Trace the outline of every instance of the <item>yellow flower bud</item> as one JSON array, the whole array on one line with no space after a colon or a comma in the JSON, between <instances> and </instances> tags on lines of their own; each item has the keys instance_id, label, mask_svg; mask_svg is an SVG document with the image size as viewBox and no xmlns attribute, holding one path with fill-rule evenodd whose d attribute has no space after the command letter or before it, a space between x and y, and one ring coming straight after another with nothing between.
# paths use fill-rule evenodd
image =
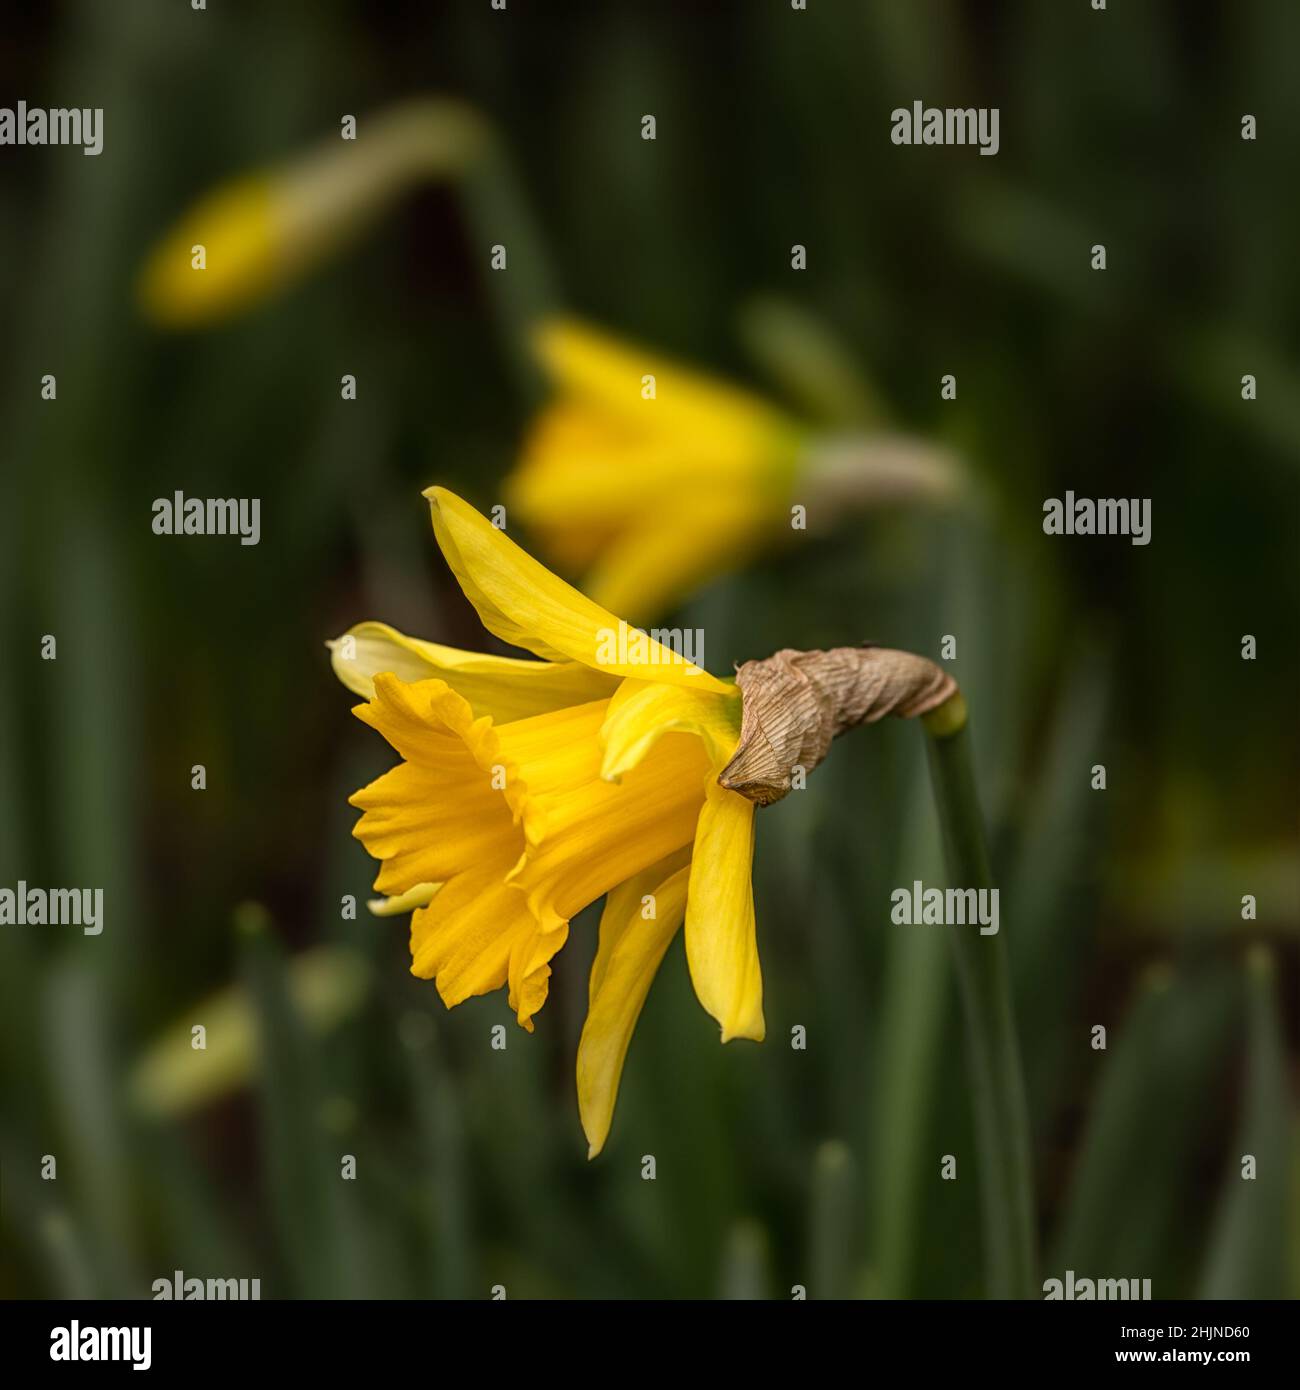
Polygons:
<instances>
[{"instance_id":1,"label":"yellow flower bud","mask_svg":"<svg viewBox=\"0 0 1300 1390\"><path fill-rule=\"evenodd\" d=\"M429 179L459 175L487 144L488 131L475 112L455 101L421 98L358 123L356 140L334 140L277 168L241 176L200 198L151 252L140 273L136 291L143 314L159 326L178 329L199 327L237 315L290 286L348 242L409 189Z\"/></svg>"}]
</instances>

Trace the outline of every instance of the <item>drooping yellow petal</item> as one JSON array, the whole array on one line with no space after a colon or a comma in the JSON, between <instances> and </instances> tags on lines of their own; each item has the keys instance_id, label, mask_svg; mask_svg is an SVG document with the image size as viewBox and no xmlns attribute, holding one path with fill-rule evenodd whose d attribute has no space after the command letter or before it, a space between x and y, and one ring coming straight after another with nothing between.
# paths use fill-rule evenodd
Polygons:
<instances>
[{"instance_id":1,"label":"drooping yellow petal","mask_svg":"<svg viewBox=\"0 0 1300 1390\"><path fill-rule=\"evenodd\" d=\"M633 629L548 571L462 499L440 487L428 489L435 534L445 557L485 626L499 638L550 660L574 660L604 672L716 691L726 690L724 684L657 641Z\"/></svg>"},{"instance_id":2,"label":"drooping yellow petal","mask_svg":"<svg viewBox=\"0 0 1300 1390\"><path fill-rule=\"evenodd\" d=\"M705 805L700 815L691 867L685 931L687 958L694 987L701 1004L721 1025L723 1042L739 1037L761 1041L764 1036L761 973L757 949L751 876L754 844L754 802L709 780Z\"/></svg>"},{"instance_id":3,"label":"drooping yellow petal","mask_svg":"<svg viewBox=\"0 0 1300 1390\"><path fill-rule=\"evenodd\" d=\"M662 887L680 871L689 869L693 846L687 845L640 871L609 891L602 912L602 927L608 917L613 935L608 944L612 947L635 915L646 921L662 918L664 902ZM602 990L614 952L605 949L605 934L603 930L589 979L589 993L593 995ZM683 882L678 907L678 922L683 918L686 898L686 886ZM647 899L653 900L654 914L642 916L647 910ZM675 892L667 900L669 906L678 901Z\"/></svg>"},{"instance_id":4,"label":"drooping yellow petal","mask_svg":"<svg viewBox=\"0 0 1300 1390\"><path fill-rule=\"evenodd\" d=\"M577 1081L580 1112L592 1159L602 1150L609 1131L625 1058L635 1025L660 963L684 916L689 875L688 850L683 850L626 881L609 894L600 922L598 949L589 983L589 1008L577 1055ZM652 898L653 915L647 918L644 899Z\"/></svg>"},{"instance_id":5,"label":"drooping yellow petal","mask_svg":"<svg viewBox=\"0 0 1300 1390\"><path fill-rule=\"evenodd\" d=\"M522 893L505 882L506 862L487 863L460 873L444 884L428 905L412 913L410 943L413 975L433 979L445 1004L450 1008L469 997L497 990L506 984L511 953L519 939L531 935L536 925ZM521 1017L520 1022L531 1031L531 1018Z\"/></svg>"},{"instance_id":6,"label":"drooping yellow petal","mask_svg":"<svg viewBox=\"0 0 1300 1390\"><path fill-rule=\"evenodd\" d=\"M733 755L741 728L741 702L738 690L731 686L725 694L702 692L646 681L625 679L610 702L599 736L604 749L600 775L607 781L617 781L643 760L663 735L675 731L695 734L703 740L710 765L719 770Z\"/></svg>"},{"instance_id":7,"label":"drooping yellow petal","mask_svg":"<svg viewBox=\"0 0 1300 1390\"><path fill-rule=\"evenodd\" d=\"M514 941L508 965L509 1005L515 1012L518 1021L528 1032L533 1030L532 1017L543 1005L547 997L551 972L549 961L566 942L569 929L567 920L554 925L538 923L532 913L531 928L519 933Z\"/></svg>"},{"instance_id":8,"label":"drooping yellow petal","mask_svg":"<svg viewBox=\"0 0 1300 1390\"><path fill-rule=\"evenodd\" d=\"M620 678L572 661L557 663L524 660L469 652L404 635L386 624L362 621L341 637L328 642L333 670L345 687L368 699L374 695L374 676L388 671L407 683L439 677L466 700L476 716L489 715L498 724L559 708L611 696Z\"/></svg>"}]
</instances>

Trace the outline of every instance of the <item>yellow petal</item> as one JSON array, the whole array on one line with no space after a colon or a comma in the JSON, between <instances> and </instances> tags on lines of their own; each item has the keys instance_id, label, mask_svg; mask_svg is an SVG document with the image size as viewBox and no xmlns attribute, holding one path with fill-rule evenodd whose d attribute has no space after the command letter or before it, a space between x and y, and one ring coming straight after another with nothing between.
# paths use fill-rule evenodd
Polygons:
<instances>
[{"instance_id":1,"label":"yellow petal","mask_svg":"<svg viewBox=\"0 0 1300 1390\"><path fill-rule=\"evenodd\" d=\"M510 879L526 893L531 909L543 930L555 929L624 880L692 842L696 832L710 765L700 739L680 733L668 733L660 742L654 755L630 771L618 785L600 779L600 751L597 736L605 706L595 706L595 719L584 741L561 757L558 749L542 764L520 751L515 738L521 726L559 718L554 714L500 728L501 746L516 764L525 767L529 786L528 801L545 827L513 871ZM560 771L551 786L542 786L547 762Z\"/></svg>"},{"instance_id":2,"label":"yellow petal","mask_svg":"<svg viewBox=\"0 0 1300 1390\"><path fill-rule=\"evenodd\" d=\"M589 1157L595 1157L603 1147L609 1131L623 1067L630 1040L654 975L684 915L689 875L688 851L683 851L633 877L609 894L600 922L599 945L589 984L589 1008L577 1055L577 1079L580 1114L589 1145ZM643 900L648 894L654 898L654 917L647 921L643 914Z\"/></svg>"},{"instance_id":3,"label":"yellow petal","mask_svg":"<svg viewBox=\"0 0 1300 1390\"><path fill-rule=\"evenodd\" d=\"M515 1012L519 1023L528 1031L533 1031L532 1017L543 1005L547 997L551 972L549 961L566 942L569 928L567 920L554 926L539 924L533 915L531 928L516 935L508 965L509 994L508 1003Z\"/></svg>"},{"instance_id":4,"label":"yellow petal","mask_svg":"<svg viewBox=\"0 0 1300 1390\"><path fill-rule=\"evenodd\" d=\"M475 719L468 703L439 679L408 683L387 672L374 678L375 696L354 713L382 733L406 760L351 798L364 813L354 832L381 863L376 888L395 897L379 905L383 913L417 905L412 922L413 973L435 979L447 1005L509 982L511 1004L525 1029L546 998L551 958L567 938L569 914L606 890L605 880L562 915L554 911L550 891L571 881L560 856L537 849L554 805L555 845L578 853L577 877L597 872L610 856L574 832L575 815L581 821L585 789L612 790L598 780L598 732L608 701L565 707L495 727L487 716ZM677 844L689 843L696 815L674 766L662 776L681 805L677 810L656 799L642 813L653 829L646 837L634 813L627 818L627 835L617 817L606 817L600 829L619 846L606 873L612 882ZM547 912L543 922L532 912L523 887L510 881L535 849L541 863Z\"/></svg>"},{"instance_id":5,"label":"yellow petal","mask_svg":"<svg viewBox=\"0 0 1300 1390\"><path fill-rule=\"evenodd\" d=\"M523 514L531 525L541 522L563 523L575 515L584 526L605 516L625 523L648 501L647 492L654 487L653 469L621 470L612 461L645 443L641 433L573 398L559 398L540 410L531 421L521 447L519 462L505 483L505 499L511 515ZM657 445L664 462L673 457Z\"/></svg>"},{"instance_id":6,"label":"yellow petal","mask_svg":"<svg viewBox=\"0 0 1300 1390\"><path fill-rule=\"evenodd\" d=\"M699 580L740 562L745 552L737 545L787 531L795 451L775 449L769 441L757 453L747 437L716 440L633 428L577 399L563 398L541 411L528 432L518 465L503 485L510 516L522 519L543 553L569 574L599 567L583 581L584 591L609 610L635 620L650 619ZM610 581L639 560L636 584L625 590ZM661 589L665 597L636 603L643 588ZM692 504L685 515L672 503L688 494ZM668 569L666 579L656 580L655 567L662 562ZM622 607L625 591L634 605Z\"/></svg>"},{"instance_id":7,"label":"yellow petal","mask_svg":"<svg viewBox=\"0 0 1300 1390\"><path fill-rule=\"evenodd\" d=\"M661 506L666 494L689 487L693 504L698 495L727 495L740 506L754 493L756 479L762 470L762 459L733 447L723 449L690 436L635 429L575 398L561 398L542 410L534 420L525 439L518 465L504 487L511 516L520 515L531 525L575 530L599 524L623 526L644 521L649 508Z\"/></svg>"},{"instance_id":8,"label":"yellow petal","mask_svg":"<svg viewBox=\"0 0 1300 1390\"><path fill-rule=\"evenodd\" d=\"M341 637L328 642L334 672L346 687L367 699L374 695L374 675L389 671L405 683L440 677L469 703L475 716L490 715L495 722L503 723L551 710L607 697L616 689L619 678L572 661L557 664L469 652L406 636L382 622L363 622L352 627Z\"/></svg>"},{"instance_id":9,"label":"yellow petal","mask_svg":"<svg viewBox=\"0 0 1300 1390\"><path fill-rule=\"evenodd\" d=\"M463 747L435 767L404 761L350 797L350 804L365 812L352 831L381 866L374 886L381 894L405 896L419 886L441 883L466 866L490 858L507 858L510 848L517 859L524 842L514 823L506 802Z\"/></svg>"},{"instance_id":10,"label":"yellow petal","mask_svg":"<svg viewBox=\"0 0 1300 1390\"><path fill-rule=\"evenodd\" d=\"M404 895L420 884L442 883L467 866L490 860L503 862L502 877L523 851L528 833L538 834L538 812L529 804L526 785L501 747L489 718L474 719L468 703L439 679L408 684L387 673L375 677L375 697L352 712L387 739L405 761L350 797L350 803L365 812L352 832L382 864L374 887L384 895Z\"/></svg>"},{"instance_id":11,"label":"yellow petal","mask_svg":"<svg viewBox=\"0 0 1300 1390\"><path fill-rule=\"evenodd\" d=\"M757 949L751 877L754 840L754 803L710 780L697 832L691 868L685 936L688 963L696 994L705 1009L721 1024L723 1043L739 1036L759 1041L764 1037L761 973Z\"/></svg>"},{"instance_id":12,"label":"yellow petal","mask_svg":"<svg viewBox=\"0 0 1300 1390\"><path fill-rule=\"evenodd\" d=\"M622 682L610 704L599 734L604 750L600 776L608 781L617 781L638 764L664 734L675 731L693 733L703 739L710 765L716 772L730 760L740 737L741 699L735 686L723 695L631 679Z\"/></svg>"},{"instance_id":13,"label":"yellow petal","mask_svg":"<svg viewBox=\"0 0 1300 1390\"><path fill-rule=\"evenodd\" d=\"M712 580L739 569L773 529L772 516L755 516L749 508L727 505L711 508L704 504L697 510L693 504L689 517L648 523L630 529L609 542L584 580L584 586L596 602L641 622L649 622L669 611Z\"/></svg>"},{"instance_id":14,"label":"yellow petal","mask_svg":"<svg viewBox=\"0 0 1300 1390\"><path fill-rule=\"evenodd\" d=\"M559 318L543 321L534 333L535 350L562 393L574 395L637 427L669 431L703 440L727 441L733 446L750 443L784 429L784 419L756 396L574 320ZM643 376L655 377L655 397L648 400L642 397Z\"/></svg>"},{"instance_id":15,"label":"yellow petal","mask_svg":"<svg viewBox=\"0 0 1300 1390\"><path fill-rule=\"evenodd\" d=\"M490 863L466 870L447 881L427 906L412 913L410 944L413 974L420 978L433 978L444 1003L450 1008L469 997L496 990L506 983L511 954L519 938L531 935L536 925L522 894L503 880L508 865ZM531 1031L531 1023L523 1017L519 1020Z\"/></svg>"},{"instance_id":16,"label":"yellow petal","mask_svg":"<svg viewBox=\"0 0 1300 1390\"><path fill-rule=\"evenodd\" d=\"M437 541L461 586L487 628L504 641L530 650L549 660L574 660L603 672L722 692L728 687L659 642L629 629L622 621L552 574L467 503L442 487L427 489Z\"/></svg>"},{"instance_id":17,"label":"yellow petal","mask_svg":"<svg viewBox=\"0 0 1300 1390\"><path fill-rule=\"evenodd\" d=\"M762 542L787 534L796 451L767 440L757 451L749 438L709 441L698 437L633 430L579 402L564 399L541 413L529 434L520 463L504 485L510 513L524 520L543 552L569 573L584 572L583 589L600 606L636 621L649 622L710 578L739 567ZM683 513L674 500L688 494L692 505Z\"/></svg>"}]
</instances>

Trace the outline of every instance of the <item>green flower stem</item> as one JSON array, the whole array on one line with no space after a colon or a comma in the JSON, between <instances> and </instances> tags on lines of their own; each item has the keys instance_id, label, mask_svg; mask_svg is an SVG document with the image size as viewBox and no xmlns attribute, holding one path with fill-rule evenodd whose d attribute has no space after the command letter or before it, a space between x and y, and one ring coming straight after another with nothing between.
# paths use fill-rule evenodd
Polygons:
<instances>
[{"instance_id":1,"label":"green flower stem","mask_svg":"<svg viewBox=\"0 0 1300 1390\"><path fill-rule=\"evenodd\" d=\"M1006 950L1000 933L984 936L966 926L951 932L966 1023L980 1170L988 1296L998 1298L1026 1298L1037 1294L1032 1169L1023 1076L1011 1004ZM926 729L932 782L943 834L952 888L992 889L993 884L972 767L965 701L958 693L922 720Z\"/></svg>"}]
</instances>

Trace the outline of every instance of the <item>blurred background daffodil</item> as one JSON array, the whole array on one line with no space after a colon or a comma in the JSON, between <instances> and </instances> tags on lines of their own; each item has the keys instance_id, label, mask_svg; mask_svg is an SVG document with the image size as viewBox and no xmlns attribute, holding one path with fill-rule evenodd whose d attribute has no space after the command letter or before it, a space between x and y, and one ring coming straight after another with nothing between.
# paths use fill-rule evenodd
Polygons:
<instances>
[{"instance_id":1,"label":"blurred background daffodil","mask_svg":"<svg viewBox=\"0 0 1300 1390\"><path fill-rule=\"evenodd\" d=\"M372 117L362 117L316 148L271 169L239 175L199 198L152 249L138 277L137 296L144 315L158 326L174 329L200 328L236 316L285 290L363 231L397 199L426 181L459 176L488 144L488 129L471 108L452 99L424 97L397 104Z\"/></svg>"},{"instance_id":2,"label":"blurred background daffodil","mask_svg":"<svg viewBox=\"0 0 1300 1390\"><path fill-rule=\"evenodd\" d=\"M849 355L830 342L819 325L793 306L760 298L747 306L741 325L751 348L799 402L798 412L553 310L554 295L536 296L521 281L497 320L513 352L532 356L552 394L526 431L519 458L504 482L507 509L526 525L547 560L583 585L601 603L641 623L655 618L708 584L803 531L825 533L847 514L893 503L943 503L963 493L964 474L958 461L938 445L888 430L880 403ZM167 329L200 329L236 317L279 295L350 243L409 191L430 180L482 177L500 200L509 182L486 123L468 104L424 95L342 126L340 135L269 170L241 174L202 196L152 249L137 278L138 303L148 320ZM462 213L474 224L482 192L464 188ZM518 224L511 241L521 250L529 240ZM523 210L513 193L504 204Z\"/></svg>"},{"instance_id":3,"label":"blurred background daffodil","mask_svg":"<svg viewBox=\"0 0 1300 1390\"><path fill-rule=\"evenodd\" d=\"M506 510L525 524L549 561L581 581L596 601L641 623L653 619L711 580L742 568L750 558L803 530L826 531L845 510L898 501L938 501L958 496L962 477L958 463L939 447L879 429L839 435L810 426L760 397L571 318L551 317L536 325L531 343L555 392L526 432L518 464L505 482Z\"/></svg>"}]
</instances>

